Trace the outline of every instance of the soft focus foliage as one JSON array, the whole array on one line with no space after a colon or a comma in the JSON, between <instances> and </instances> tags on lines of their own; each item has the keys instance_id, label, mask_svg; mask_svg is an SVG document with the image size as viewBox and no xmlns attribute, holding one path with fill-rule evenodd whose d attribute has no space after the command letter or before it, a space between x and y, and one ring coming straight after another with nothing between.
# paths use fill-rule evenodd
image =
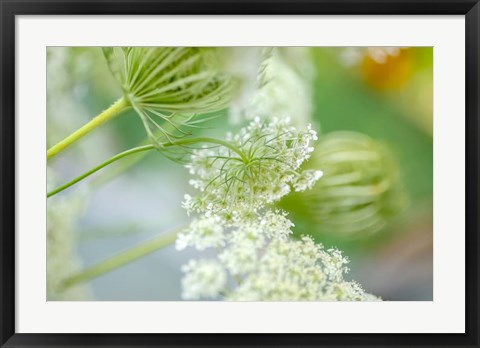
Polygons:
<instances>
[{"instance_id":1,"label":"soft focus foliage","mask_svg":"<svg viewBox=\"0 0 480 348\"><path fill-rule=\"evenodd\" d=\"M85 300L90 298L89 289L83 284L65 289L62 285L63 281L81 268L77 257L75 248L76 244L76 224L78 217L82 214L85 199L82 195L78 193L72 196L56 197L48 201L47 208L47 300ZM51 187L54 179L53 171L49 169L48 175Z\"/></svg>"},{"instance_id":2,"label":"soft focus foliage","mask_svg":"<svg viewBox=\"0 0 480 348\"><path fill-rule=\"evenodd\" d=\"M245 92L243 98L238 100L229 108L230 116L233 122L240 122L244 120L250 120L256 117L267 120L273 117L280 118L290 118L293 125L303 127L311 123L312 109L312 84L314 73L309 57L309 52L304 48L286 48L282 50L274 48L262 51L264 56L257 77L257 84L249 91Z\"/></svg>"},{"instance_id":3,"label":"soft focus foliage","mask_svg":"<svg viewBox=\"0 0 480 348\"><path fill-rule=\"evenodd\" d=\"M50 163L60 175L57 185L113 155L131 147L151 143L159 150L125 159L102 170L92 182L84 181L48 201L47 291L49 300L88 299L88 289L82 286L62 289L62 281L80 269L76 253L88 265L177 227L185 226L178 235L175 250L167 248L89 283L98 299L156 300L309 301L358 301L431 299L432 281L428 266L431 259L432 163L432 49L383 47L367 48L249 48L129 47L99 48L48 48L47 112L49 146L70 133L122 95L132 109L94 132ZM165 142L197 138L215 138L218 142L164 148ZM158 152L186 164L188 171L162 157ZM88 196L82 195L84 187L90 187ZM84 219L78 221L83 209L87 209Z\"/></svg>"}]
</instances>

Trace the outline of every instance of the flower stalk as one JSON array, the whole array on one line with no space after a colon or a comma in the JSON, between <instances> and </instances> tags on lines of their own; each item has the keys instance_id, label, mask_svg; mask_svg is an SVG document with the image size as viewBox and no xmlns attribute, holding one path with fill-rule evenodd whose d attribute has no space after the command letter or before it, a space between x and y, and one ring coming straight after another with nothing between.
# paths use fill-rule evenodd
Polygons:
<instances>
[{"instance_id":1,"label":"flower stalk","mask_svg":"<svg viewBox=\"0 0 480 348\"><path fill-rule=\"evenodd\" d=\"M79 283L88 281L118 268L165 247L175 242L179 229L173 231L159 236L131 248L119 253L84 270L67 278L63 281L62 286L65 289Z\"/></svg>"},{"instance_id":2,"label":"flower stalk","mask_svg":"<svg viewBox=\"0 0 480 348\"><path fill-rule=\"evenodd\" d=\"M108 108L95 117L86 124L72 133L68 136L47 150L47 159L49 159L56 155L81 138L96 128L100 126L111 119L117 116L125 110L130 107L129 103L123 97L119 99Z\"/></svg>"},{"instance_id":3,"label":"flower stalk","mask_svg":"<svg viewBox=\"0 0 480 348\"><path fill-rule=\"evenodd\" d=\"M139 146L120 153L112 157L68 182L48 192L46 197L48 198L70 187L91 175L110 164L120 159L130 155L159 148L152 144L149 145ZM168 147L194 144L199 143L207 143L219 145L227 148L236 153L246 162L247 159L242 151L237 147L227 141L224 141L219 139L203 137L197 138L188 138L169 143L162 144L162 147Z\"/></svg>"},{"instance_id":4,"label":"flower stalk","mask_svg":"<svg viewBox=\"0 0 480 348\"><path fill-rule=\"evenodd\" d=\"M112 157L107 160L84 173L67 183L62 185L51 191L47 193L47 198L52 196L66 189L103 168L108 165L124 157L137 153L150 150L156 148L152 145L147 145L145 146L141 146L134 148L128 150L120 153Z\"/></svg>"}]
</instances>

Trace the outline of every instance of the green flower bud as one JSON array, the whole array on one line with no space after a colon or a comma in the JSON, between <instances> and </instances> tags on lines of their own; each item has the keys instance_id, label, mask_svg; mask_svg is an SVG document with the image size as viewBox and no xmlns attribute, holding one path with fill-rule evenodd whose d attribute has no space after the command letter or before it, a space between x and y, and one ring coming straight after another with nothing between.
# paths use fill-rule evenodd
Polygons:
<instances>
[{"instance_id":1,"label":"green flower bud","mask_svg":"<svg viewBox=\"0 0 480 348\"><path fill-rule=\"evenodd\" d=\"M150 137L158 144L186 134L182 126L197 124L200 120L198 116L224 109L229 105L237 85L237 81L226 71L225 66L228 56L228 48L163 47L122 47L116 48L108 47L103 50L111 71L121 84L126 100L140 116Z\"/></svg>"},{"instance_id":2,"label":"green flower bud","mask_svg":"<svg viewBox=\"0 0 480 348\"><path fill-rule=\"evenodd\" d=\"M360 133L342 131L328 134L320 138L308 166L314 168L322 170L324 175L316 184L312 190L293 194L282 201L281 206L308 224L311 230L315 230L317 234L331 234L337 237L352 238L363 237L377 232L384 228L392 217L396 215L405 208L407 200L399 179L399 172L397 163L391 152L382 144Z\"/></svg>"}]
</instances>

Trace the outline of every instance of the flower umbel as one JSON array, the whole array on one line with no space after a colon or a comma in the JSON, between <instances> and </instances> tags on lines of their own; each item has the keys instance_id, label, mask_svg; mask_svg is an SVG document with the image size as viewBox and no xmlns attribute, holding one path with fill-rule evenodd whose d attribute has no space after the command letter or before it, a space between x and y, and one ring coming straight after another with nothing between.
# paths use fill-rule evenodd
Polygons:
<instances>
[{"instance_id":1,"label":"flower umbel","mask_svg":"<svg viewBox=\"0 0 480 348\"><path fill-rule=\"evenodd\" d=\"M188 264L182 267L182 271L187 275L183 278L182 285L183 292L181 296L185 299L212 298L217 297L225 286L227 279L226 272L221 264L213 260L191 260Z\"/></svg>"},{"instance_id":2,"label":"flower umbel","mask_svg":"<svg viewBox=\"0 0 480 348\"><path fill-rule=\"evenodd\" d=\"M228 134L226 140L228 147L205 148L194 151L191 157L191 163L186 166L192 175L197 177L189 182L201 193L195 197L186 196L184 206L189 212L193 211L211 216L213 214L220 216L228 221L239 215L244 216L256 211L266 205L278 200L291 191L292 187L297 191L301 191L311 187L321 176L323 172L317 170L299 171L300 165L309 158L313 149L312 144L317 138L316 133L309 125L306 131L298 131L289 125L289 119L274 119L269 123L263 122L257 118L235 135Z\"/></svg>"},{"instance_id":3,"label":"flower umbel","mask_svg":"<svg viewBox=\"0 0 480 348\"><path fill-rule=\"evenodd\" d=\"M275 120L268 124L256 119L236 135L227 137L227 147L214 148L197 150L192 157L192 163L187 166L197 178L191 183L202 192L198 197L185 196L184 207L189 211L203 213L200 218L193 221L190 227L181 233L177 240L177 250L192 246L199 250L211 247L217 250L218 258L207 261L202 259L202 268L192 261L183 269L186 273L182 284L184 299L223 298L228 300L263 301L303 300L344 301L379 300L373 296L365 293L357 283L345 280L343 275L348 272L347 259L336 249L326 250L305 235L299 242L291 239L293 224L281 210L268 210L268 205L288 193L292 187L299 191L312 187L322 173L314 170L299 171L299 167L310 155L313 150L310 143L316 139L316 134L309 128L303 133L288 125L288 120Z\"/></svg>"},{"instance_id":4,"label":"flower umbel","mask_svg":"<svg viewBox=\"0 0 480 348\"><path fill-rule=\"evenodd\" d=\"M334 249L325 250L321 245L315 244L311 238L305 236L300 240L273 240L267 245L263 254L259 259L254 268L243 277L241 284L226 297L231 300L250 301L361 301L380 300L373 296L365 293L357 283L345 280L343 275L349 271L345 265L349 262L338 250Z\"/></svg>"},{"instance_id":5,"label":"flower umbel","mask_svg":"<svg viewBox=\"0 0 480 348\"><path fill-rule=\"evenodd\" d=\"M305 236L298 240L293 240L289 238L293 224L282 211L277 210L261 213L256 219L246 220L238 220L230 225L229 229L224 229L220 238L223 248L218 255L218 259L192 261L183 269L186 273L183 283L184 299L217 298L223 295L226 300L247 301L306 301L310 300L325 301L371 301L380 299L364 292L356 282L344 280L344 276L348 271L347 265L348 259L337 249L325 250L323 246L315 243L311 238ZM194 221L191 228L186 230L182 239L187 239L197 235L198 222ZM216 229L215 220L206 218L204 227L210 230ZM190 244L198 249L203 249L204 242L195 238L195 242Z\"/></svg>"},{"instance_id":6,"label":"flower umbel","mask_svg":"<svg viewBox=\"0 0 480 348\"><path fill-rule=\"evenodd\" d=\"M181 250L189 246L193 246L199 250L203 250L210 247L219 247L224 245L224 230L219 219L216 215L211 217L201 217L192 221L188 229L182 233L179 234L176 241L176 246L177 250Z\"/></svg>"}]
</instances>

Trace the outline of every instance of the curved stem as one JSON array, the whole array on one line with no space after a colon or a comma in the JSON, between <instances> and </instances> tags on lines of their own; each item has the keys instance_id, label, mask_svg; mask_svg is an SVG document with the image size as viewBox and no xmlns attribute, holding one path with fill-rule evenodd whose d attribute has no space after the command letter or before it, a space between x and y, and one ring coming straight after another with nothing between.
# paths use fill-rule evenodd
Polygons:
<instances>
[{"instance_id":1,"label":"curved stem","mask_svg":"<svg viewBox=\"0 0 480 348\"><path fill-rule=\"evenodd\" d=\"M110 168L107 172L100 176L98 176L89 183L90 187L95 188L99 187L109 182L114 178L120 175L127 170L132 167L143 159L149 152L145 151L134 156L130 156L119 163L113 168ZM143 146L151 144L150 140L147 136L144 140L138 143L136 147Z\"/></svg>"},{"instance_id":2,"label":"curved stem","mask_svg":"<svg viewBox=\"0 0 480 348\"><path fill-rule=\"evenodd\" d=\"M62 282L61 287L65 289L78 283L87 281L95 278L118 268L126 264L134 261L169 245L175 241L177 235L183 227L166 234L162 234L159 236L137 245L131 248L117 254L83 270L67 278Z\"/></svg>"},{"instance_id":3,"label":"curved stem","mask_svg":"<svg viewBox=\"0 0 480 348\"><path fill-rule=\"evenodd\" d=\"M58 187L55 189L47 193L47 198L52 196L59 192L60 192L75 184L80 181L101 169L110 164L126 156L136 153L150 150L156 148L152 145L145 145L128 150L120 153L112 157L107 160L84 173L67 183Z\"/></svg>"},{"instance_id":4,"label":"curved stem","mask_svg":"<svg viewBox=\"0 0 480 348\"><path fill-rule=\"evenodd\" d=\"M47 159L49 159L57 154L62 151L76 141L87 134L94 129L102 124L118 115L129 107L128 103L123 96L122 98L119 99L107 109L95 117L86 124L72 133L68 136L47 150Z\"/></svg>"},{"instance_id":5,"label":"curved stem","mask_svg":"<svg viewBox=\"0 0 480 348\"><path fill-rule=\"evenodd\" d=\"M52 196L70 187L89 176L110 164L120 159L129 155L158 148L151 144L149 145L139 146L120 153L110 158L79 176L47 193L47 198ZM163 144L164 147L169 147L177 145L185 145L199 143L211 143L227 147L239 155L243 161L247 161L245 155L235 146L225 141L213 138L202 137L200 138L182 139L175 142L171 142Z\"/></svg>"}]
</instances>

